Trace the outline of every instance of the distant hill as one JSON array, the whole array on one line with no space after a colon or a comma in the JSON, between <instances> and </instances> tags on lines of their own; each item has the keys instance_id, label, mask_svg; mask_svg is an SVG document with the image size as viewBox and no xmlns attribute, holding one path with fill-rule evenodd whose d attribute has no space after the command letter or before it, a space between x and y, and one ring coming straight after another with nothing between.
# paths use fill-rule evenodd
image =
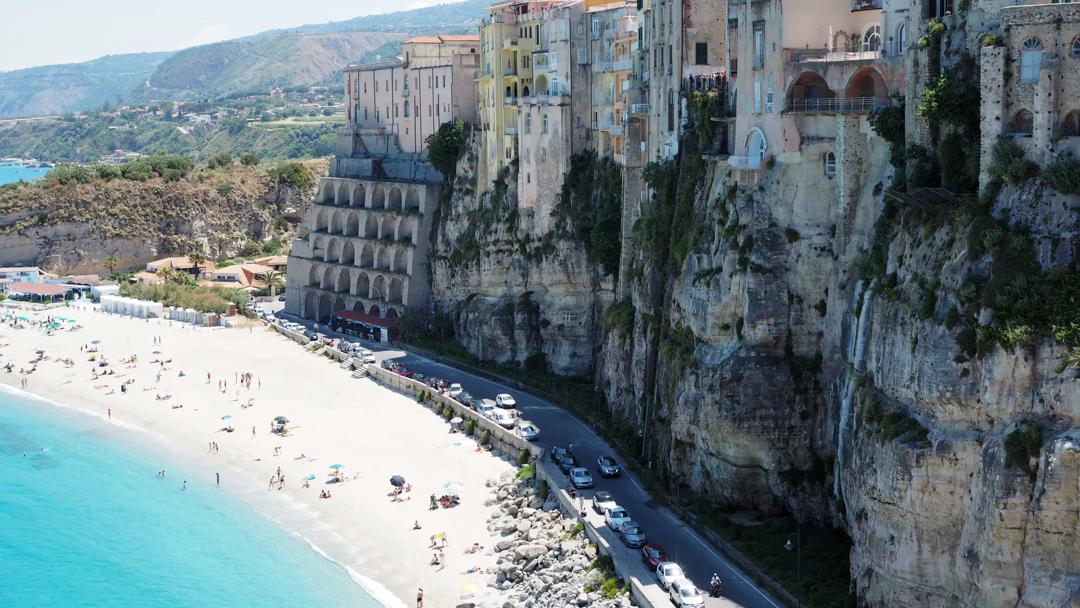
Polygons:
<instances>
[{"instance_id":1,"label":"distant hill","mask_svg":"<svg viewBox=\"0 0 1080 608\"><path fill-rule=\"evenodd\" d=\"M108 56L82 63L43 66L0 73L0 117L33 116L57 114L100 107L103 103L120 101L144 82L173 53L159 52Z\"/></svg>"},{"instance_id":2,"label":"distant hill","mask_svg":"<svg viewBox=\"0 0 1080 608\"><path fill-rule=\"evenodd\" d=\"M363 17L338 22L306 25L291 29L269 31L244 38L172 52L132 54L109 56L83 63L39 67L0 73L0 118L49 115L100 108L104 102L215 97L267 88L273 85L303 85L326 84L336 79L336 71L346 64L391 57L399 53L405 36L435 32L458 33L475 31L477 20L485 14L490 0L469 0L458 3Z\"/></svg>"},{"instance_id":3,"label":"distant hill","mask_svg":"<svg viewBox=\"0 0 1080 608\"><path fill-rule=\"evenodd\" d=\"M274 86L289 86L321 83L347 64L356 62L369 53L388 44L400 42L406 34L373 32L330 32L326 33L282 33L250 39L210 44L179 51L160 64L142 88L132 92L131 101L222 97L239 93L264 92Z\"/></svg>"}]
</instances>

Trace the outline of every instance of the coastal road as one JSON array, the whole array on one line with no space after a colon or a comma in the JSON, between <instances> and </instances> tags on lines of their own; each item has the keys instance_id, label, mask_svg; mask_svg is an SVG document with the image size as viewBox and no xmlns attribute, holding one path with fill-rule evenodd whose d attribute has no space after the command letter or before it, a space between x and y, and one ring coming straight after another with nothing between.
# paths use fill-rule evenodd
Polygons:
<instances>
[{"instance_id":1,"label":"coastal road","mask_svg":"<svg viewBox=\"0 0 1080 608\"><path fill-rule=\"evenodd\" d=\"M719 551L667 509L657 505L634 475L624 469L621 478L601 479L597 467L597 459L604 455L615 456L615 451L586 424L562 408L530 394L515 390L448 365L382 345L331 332L324 326L320 326L321 333L360 343L374 352L378 360L393 359L420 373L459 383L476 399L491 398L500 393L513 394L523 418L534 422L541 430L541 437L536 443L547 452L552 446L564 447L573 442L575 455L596 477L596 490L608 490L618 503L629 511L631 517L645 528L650 542L662 545L699 588L707 591L712 573L718 573L723 583L722 598L706 598L706 607L784 608L782 604L727 561ZM311 323L288 316L288 318L311 327ZM592 496L592 491L583 491L585 498Z\"/></svg>"}]
</instances>

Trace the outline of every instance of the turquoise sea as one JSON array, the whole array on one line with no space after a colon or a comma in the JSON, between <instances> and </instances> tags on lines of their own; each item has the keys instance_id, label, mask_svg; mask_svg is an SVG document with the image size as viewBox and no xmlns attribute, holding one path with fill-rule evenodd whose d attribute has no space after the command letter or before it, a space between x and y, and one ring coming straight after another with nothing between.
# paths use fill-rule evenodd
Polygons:
<instances>
[{"instance_id":1,"label":"turquoise sea","mask_svg":"<svg viewBox=\"0 0 1080 608\"><path fill-rule=\"evenodd\" d=\"M364 592L342 568L318 554L300 538L291 535L214 486L214 479L198 479L170 467L152 443L131 438L139 432L119 429L84 413L0 391L0 605L8 608L137 607L329 607L377 608L380 604ZM167 479L157 479L157 470L167 469ZM180 489L186 477L187 490Z\"/></svg>"},{"instance_id":2,"label":"turquoise sea","mask_svg":"<svg viewBox=\"0 0 1080 608\"><path fill-rule=\"evenodd\" d=\"M17 182L21 180L32 181L39 179L47 173L48 169L42 168L33 168L20 165L0 165L0 185Z\"/></svg>"}]
</instances>

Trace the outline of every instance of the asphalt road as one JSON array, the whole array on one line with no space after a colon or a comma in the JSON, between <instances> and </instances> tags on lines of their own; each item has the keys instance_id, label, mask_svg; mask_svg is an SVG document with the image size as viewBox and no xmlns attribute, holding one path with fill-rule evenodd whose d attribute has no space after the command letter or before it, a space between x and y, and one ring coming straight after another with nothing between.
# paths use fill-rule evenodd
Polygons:
<instances>
[{"instance_id":1,"label":"asphalt road","mask_svg":"<svg viewBox=\"0 0 1080 608\"><path fill-rule=\"evenodd\" d=\"M657 505L632 473L625 470L620 478L600 479L596 460L602 456L615 454L608 444L583 422L560 407L524 392L516 391L496 383L432 360L381 345L330 332L323 326L322 333L359 342L374 352L379 360L391 359L403 363L413 371L459 383L475 398L493 398L500 393L511 393L517 402L522 418L534 422L542 431L537 443L547 452L552 446L566 447L572 441L576 458L591 471L596 480L596 489L583 491L581 495L590 498L594 490L606 490L612 494L616 502L628 510L632 518L645 528L650 543L661 544L700 590L707 591L712 574L717 572L723 582L721 598L706 597L706 607L738 606L750 608L782 608L782 604L729 563L714 547L665 508ZM311 323L289 316L288 318L311 327Z\"/></svg>"}]
</instances>

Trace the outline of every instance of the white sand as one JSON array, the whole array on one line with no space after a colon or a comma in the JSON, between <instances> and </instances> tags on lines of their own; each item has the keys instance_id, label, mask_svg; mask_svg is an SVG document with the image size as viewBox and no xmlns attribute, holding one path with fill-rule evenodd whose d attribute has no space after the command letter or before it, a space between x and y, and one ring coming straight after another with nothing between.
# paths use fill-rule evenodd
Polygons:
<instances>
[{"instance_id":1,"label":"white sand","mask_svg":"<svg viewBox=\"0 0 1080 608\"><path fill-rule=\"evenodd\" d=\"M157 435L164 459L180 462L192 483L212 484L220 472L224 489L301 536L351 571L376 580L406 605L414 605L417 586L424 588L426 606L455 606L471 584L479 594L470 600L482 605L498 605L497 594L486 587L489 574L466 574L468 567L494 567L493 542L484 524L492 509L483 505L489 494L483 483L513 468L489 453L475 451L475 441L448 432L448 426L431 411L369 379L355 379L330 359L304 352L300 346L268 328L212 329L119 317L85 309L64 308L52 313L78 320L83 329L46 336L37 328L16 330L0 324L0 363L14 362L15 373L0 372L0 382L19 388L21 367L28 367L38 347L50 357L28 376L26 391L106 417L110 407L113 424L126 423ZM429 511L428 497L450 480L462 484L461 507ZM94 365L79 348L95 339L117 375L92 381ZM401 473L413 487L408 501L391 503L389 478ZM446 531L445 568L432 567L429 536ZM270 434L270 421L280 414L291 420L287 438ZM329 464L344 464L347 483L326 485ZM250 390L237 387L236 373L250 371L255 377ZM283 491L266 487L279 466L286 479ZM158 383L156 359L172 359ZM462 554L475 541L486 547L478 554ZM138 365L130 369L119 360L136 354ZM395 603L384 590L374 589L383 603ZM317 474L309 489L301 488L304 476ZM125 396L120 390L121 381L135 379ZM55 359L71 357L76 365L69 369ZM208 442L218 442L220 453L208 454ZM332 500L319 499L321 489L330 489ZM218 430L230 423L237 429L232 434ZM228 382L225 394L218 390L219 379ZM148 475L163 467L148 462ZM171 394L170 400L156 401L158 394ZM161 336L161 346L153 345L154 336ZM254 407L240 407L253 397ZM424 529L411 529L417 519Z\"/></svg>"}]
</instances>

